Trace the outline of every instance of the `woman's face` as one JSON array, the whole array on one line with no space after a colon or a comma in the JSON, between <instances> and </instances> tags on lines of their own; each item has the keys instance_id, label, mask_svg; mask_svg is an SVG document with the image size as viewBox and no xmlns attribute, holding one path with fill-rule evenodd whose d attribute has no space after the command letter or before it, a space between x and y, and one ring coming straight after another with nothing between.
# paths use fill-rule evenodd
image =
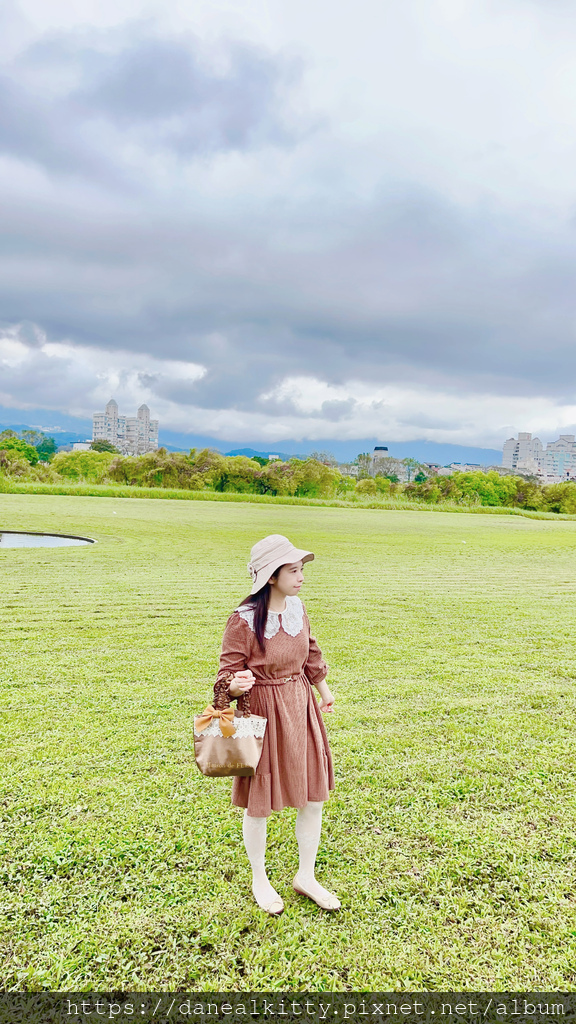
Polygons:
<instances>
[{"instance_id":1,"label":"woman's face","mask_svg":"<svg viewBox=\"0 0 576 1024\"><path fill-rule=\"evenodd\" d=\"M303 565L302 561L285 565L280 569L276 576L271 577L270 582L273 587L284 596L293 596L298 594L303 583L304 578L302 569Z\"/></svg>"}]
</instances>

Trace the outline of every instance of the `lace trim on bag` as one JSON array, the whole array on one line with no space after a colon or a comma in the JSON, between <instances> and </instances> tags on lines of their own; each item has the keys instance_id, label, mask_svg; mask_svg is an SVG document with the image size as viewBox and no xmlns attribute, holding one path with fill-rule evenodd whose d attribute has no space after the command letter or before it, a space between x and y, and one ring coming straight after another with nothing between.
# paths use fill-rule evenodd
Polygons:
<instances>
[{"instance_id":1,"label":"lace trim on bag","mask_svg":"<svg viewBox=\"0 0 576 1024\"><path fill-rule=\"evenodd\" d=\"M249 718L239 717L235 717L234 722L236 729L235 733L229 738L236 739L250 737L263 737L264 735L267 722L266 718L259 716L252 716ZM199 733L194 729L194 736L222 736L219 719L214 719L206 729Z\"/></svg>"},{"instance_id":2,"label":"lace trim on bag","mask_svg":"<svg viewBox=\"0 0 576 1024\"><path fill-rule=\"evenodd\" d=\"M286 606L285 611L278 613L269 610L264 635L266 639L270 639L278 633L281 626L288 635L296 636L302 631L304 620L304 611L302 603L298 596L286 597ZM244 605L235 609L254 633L254 608Z\"/></svg>"}]
</instances>

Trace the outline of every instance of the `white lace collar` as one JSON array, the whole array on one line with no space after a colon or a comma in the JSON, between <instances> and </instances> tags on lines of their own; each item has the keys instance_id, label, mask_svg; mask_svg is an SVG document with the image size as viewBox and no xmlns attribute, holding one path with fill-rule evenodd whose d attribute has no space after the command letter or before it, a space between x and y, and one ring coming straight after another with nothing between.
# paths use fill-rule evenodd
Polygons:
<instances>
[{"instance_id":1,"label":"white lace collar","mask_svg":"<svg viewBox=\"0 0 576 1024\"><path fill-rule=\"evenodd\" d=\"M303 606L299 596L287 596L285 611L277 613L269 610L264 635L266 639L270 639L278 633L281 626L288 635L295 636L299 634L303 627ZM249 605L242 605L235 609L254 633L254 608Z\"/></svg>"}]
</instances>

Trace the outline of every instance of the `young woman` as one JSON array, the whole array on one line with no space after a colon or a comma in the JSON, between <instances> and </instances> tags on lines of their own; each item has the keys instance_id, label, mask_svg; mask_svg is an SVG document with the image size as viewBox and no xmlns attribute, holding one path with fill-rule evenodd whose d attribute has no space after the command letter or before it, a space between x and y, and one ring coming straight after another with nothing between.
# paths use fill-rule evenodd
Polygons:
<instances>
[{"instance_id":1,"label":"young woman","mask_svg":"<svg viewBox=\"0 0 576 1024\"><path fill-rule=\"evenodd\" d=\"M296 833L299 851L299 868L293 883L294 889L327 910L338 910L341 902L315 879L314 871L321 830L323 802L335 786L331 755L321 712L333 711L334 699L325 680L328 669L311 631L306 611L298 595L303 583L303 563L315 558L312 552L297 549L282 535L270 535L253 546L248 568L253 580L251 593L230 616L226 625L215 690L226 684L232 698L251 690L250 712L268 718L261 759L254 777L235 777L232 790L232 803L244 808L243 837L253 876L252 891L258 905L269 914L282 914L284 903L267 878L265 864L267 817L288 805L297 808ZM320 703L314 697L312 685L319 691Z\"/></svg>"}]
</instances>

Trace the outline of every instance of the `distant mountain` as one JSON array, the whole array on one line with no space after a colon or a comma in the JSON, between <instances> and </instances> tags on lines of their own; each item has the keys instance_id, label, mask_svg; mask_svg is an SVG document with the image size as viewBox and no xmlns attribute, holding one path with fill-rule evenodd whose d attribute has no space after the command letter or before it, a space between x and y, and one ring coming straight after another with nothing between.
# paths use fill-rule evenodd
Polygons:
<instances>
[{"instance_id":1,"label":"distant mountain","mask_svg":"<svg viewBox=\"0 0 576 1024\"><path fill-rule=\"evenodd\" d=\"M0 424L0 432L6 429L14 430L19 433L23 431L32 429L41 430L46 436L54 438L58 446L71 444L77 442L83 442L91 438L91 429L89 433L81 433L59 429L52 427L42 427L38 425L32 426L28 424Z\"/></svg>"},{"instance_id":2,"label":"distant mountain","mask_svg":"<svg viewBox=\"0 0 576 1024\"><path fill-rule=\"evenodd\" d=\"M399 443L376 437L345 441L336 439L316 440L298 440L284 439L264 446L262 441L254 441L251 445L241 448L234 446L234 442L225 442L208 436L188 435L159 430L160 444L170 443L176 450L188 450L192 447L200 448L204 447L213 448L225 454L243 454L247 456L276 454L285 459L296 457L304 458L314 451L324 451L332 454L341 463L353 461L360 453L373 451L376 445L388 446L388 455L397 458L413 457L422 462L435 462L445 466L455 462L485 465L501 465L503 451L495 449L448 444L419 440Z\"/></svg>"},{"instance_id":3,"label":"distant mountain","mask_svg":"<svg viewBox=\"0 0 576 1024\"><path fill-rule=\"evenodd\" d=\"M501 465L503 451L496 449L440 443L420 439L398 443L382 438L373 437L347 441L337 439L315 440L301 440L285 439L267 444L258 439L241 448L237 447L237 439L221 440L210 436L164 430L160 428L159 437L160 444L171 451L188 451L192 448L212 448L227 454L259 455L266 457L270 454L277 454L283 459L294 457L304 458L314 451L325 451L331 453L340 462L352 462L359 453L371 452L376 445L388 446L390 456L398 458L412 457L422 462L435 462L446 466L454 462L488 465ZM10 423L14 411L0 406L0 414L6 425L15 430L30 429L40 429L49 436L53 436L59 445L85 440L91 437L92 429L91 421L41 410L26 411L28 425Z\"/></svg>"}]
</instances>

